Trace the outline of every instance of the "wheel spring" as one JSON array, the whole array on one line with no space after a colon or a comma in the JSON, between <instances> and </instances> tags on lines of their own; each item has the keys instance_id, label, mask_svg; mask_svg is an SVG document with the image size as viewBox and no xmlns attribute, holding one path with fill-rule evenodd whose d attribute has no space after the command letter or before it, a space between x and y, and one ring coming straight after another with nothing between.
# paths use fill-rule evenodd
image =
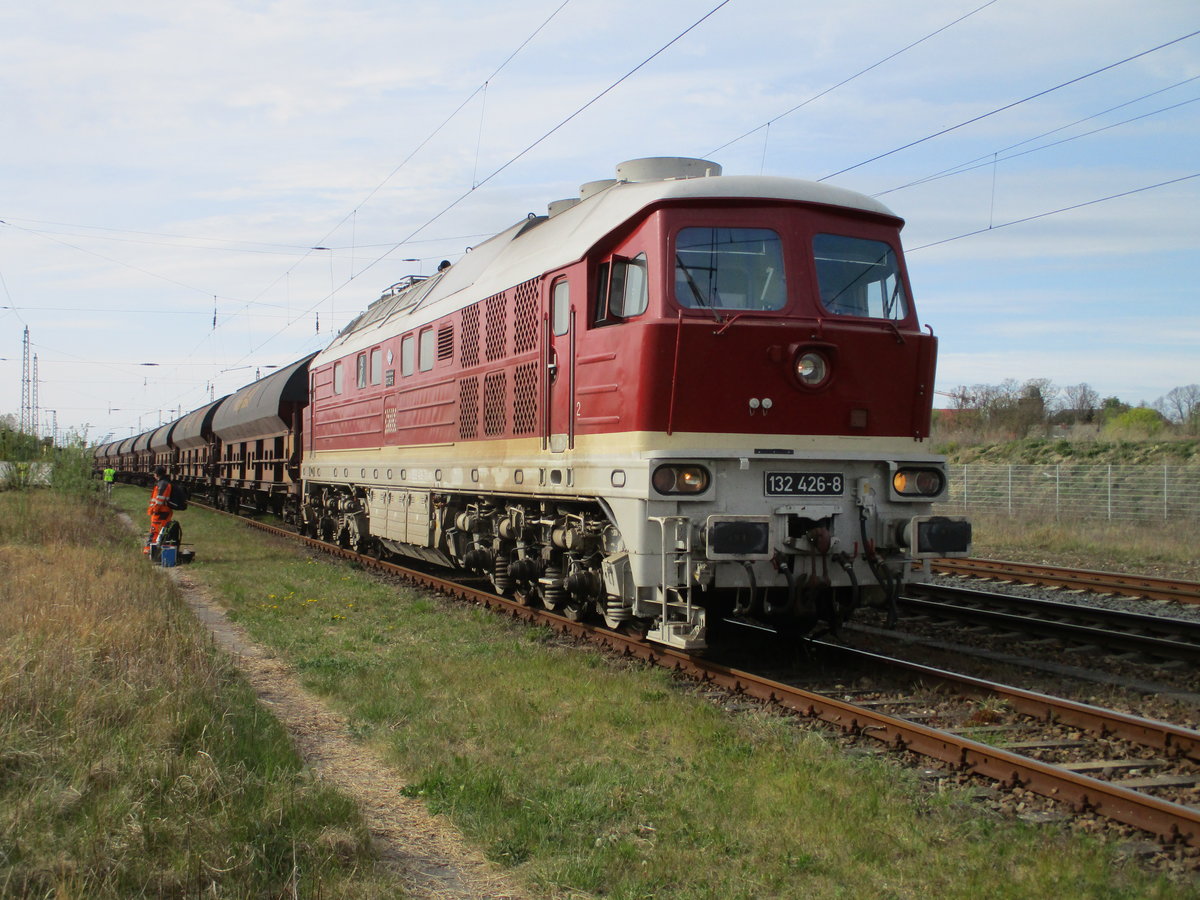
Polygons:
<instances>
[{"instance_id":1,"label":"wheel spring","mask_svg":"<svg viewBox=\"0 0 1200 900\"><path fill-rule=\"evenodd\" d=\"M509 565L507 561L501 558L496 558L494 565L493 585L497 593L506 595L512 586L512 580L508 571Z\"/></svg>"},{"instance_id":2,"label":"wheel spring","mask_svg":"<svg viewBox=\"0 0 1200 900\"><path fill-rule=\"evenodd\" d=\"M605 599L605 616L608 621L613 622L618 622L625 621L633 617L632 609L623 602L621 598L610 596Z\"/></svg>"},{"instance_id":3,"label":"wheel spring","mask_svg":"<svg viewBox=\"0 0 1200 900\"><path fill-rule=\"evenodd\" d=\"M567 600L567 594L562 585L563 572L560 566L550 566L545 571L544 577L539 580L543 588L543 598L546 605L552 608L559 606Z\"/></svg>"}]
</instances>

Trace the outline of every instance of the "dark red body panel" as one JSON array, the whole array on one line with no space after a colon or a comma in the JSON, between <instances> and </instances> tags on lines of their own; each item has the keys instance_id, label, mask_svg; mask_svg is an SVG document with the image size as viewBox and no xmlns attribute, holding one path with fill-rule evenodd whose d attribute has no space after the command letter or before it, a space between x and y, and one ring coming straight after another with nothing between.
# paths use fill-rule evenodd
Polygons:
<instances>
[{"instance_id":1,"label":"dark red body panel","mask_svg":"<svg viewBox=\"0 0 1200 900\"><path fill-rule=\"evenodd\" d=\"M564 269L544 273L409 332L394 331L376 346L400 361L402 335L432 328L439 333L438 358L431 370L403 376L398 365L389 367L392 384L355 386L355 353L343 358L344 390L333 394L332 363L313 370L310 443L313 451L535 437L570 430L574 436L638 431L786 435L928 436L937 340L921 331L911 301L903 319L887 320L832 316L820 306L811 248L814 234L843 234L886 242L894 249L909 298L899 239L899 221L875 214L796 203L768 201L663 205L599 240L590 256ZM679 307L671 296L675 236L682 227L714 225L773 229L783 236L788 305L779 311L741 313ZM614 253L627 258L646 253L650 300L645 314L612 324L593 325L597 271ZM570 336L552 336L548 322L550 285L565 275L570 284L574 329ZM817 348L830 360L831 376L818 390L804 387L794 374L795 357L806 348ZM547 365L552 347L558 367L552 384ZM771 400L770 410L750 408L749 399Z\"/></svg>"}]
</instances>

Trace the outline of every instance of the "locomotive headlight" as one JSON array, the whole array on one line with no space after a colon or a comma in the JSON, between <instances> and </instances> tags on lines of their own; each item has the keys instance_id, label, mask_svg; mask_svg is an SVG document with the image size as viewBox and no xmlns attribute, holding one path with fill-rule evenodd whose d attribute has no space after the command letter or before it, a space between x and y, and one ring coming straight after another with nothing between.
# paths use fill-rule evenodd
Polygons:
<instances>
[{"instance_id":1,"label":"locomotive headlight","mask_svg":"<svg viewBox=\"0 0 1200 900\"><path fill-rule=\"evenodd\" d=\"M654 470L652 483L656 491L662 494L701 494L708 488L710 481L709 472L703 467L695 465L663 465Z\"/></svg>"},{"instance_id":2,"label":"locomotive headlight","mask_svg":"<svg viewBox=\"0 0 1200 900\"><path fill-rule=\"evenodd\" d=\"M943 473L937 469L913 468L900 468L894 473L892 481L893 488L897 494L907 497L935 497L943 491L945 482Z\"/></svg>"},{"instance_id":3,"label":"locomotive headlight","mask_svg":"<svg viewBox=\"0 0 1200 900\"><path fill-rule=\"evenodd\" d=\"M795 372L801 383L808 387L817 387L825 382L829 374L829 365L825 357L819 352L812 350L808 350L797 356L795 363Z\"/></svg>"}]
</instances>

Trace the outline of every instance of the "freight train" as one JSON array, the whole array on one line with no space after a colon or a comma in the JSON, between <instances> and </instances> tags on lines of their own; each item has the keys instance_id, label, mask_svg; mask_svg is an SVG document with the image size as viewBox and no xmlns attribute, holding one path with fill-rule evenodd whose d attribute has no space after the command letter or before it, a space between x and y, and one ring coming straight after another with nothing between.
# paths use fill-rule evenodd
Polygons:
<instances>
[{"instance_id":1,"label":"freight train","mask_svg":"<svg viewBox=\"0 0 1200 900\"><path fill-rule=\"evenodd\" d=\"M614 179L585 183L576 197L550 202L547 215L530 214L430 276L413 276L388 288L323 349L154 431L95 448L97 467L114 466L121 481L145 481L156 464L222 508L273 511L307 534L367 552L415 558L485 575L499 593L570 616L602 618L609 626L643 629L648 639L688 650L702 648L715 621L747 622L792 634L837 626L862 605L892 606L903 582L922 574L913 561L968 553L970 522L932 513L948 493L945 462L928 449L937 341L919 322L899 240L903 221L877 200L837 187L789 178L724 175L713 161L654 157L620 164Z\"/></svg>"}]
</instances>

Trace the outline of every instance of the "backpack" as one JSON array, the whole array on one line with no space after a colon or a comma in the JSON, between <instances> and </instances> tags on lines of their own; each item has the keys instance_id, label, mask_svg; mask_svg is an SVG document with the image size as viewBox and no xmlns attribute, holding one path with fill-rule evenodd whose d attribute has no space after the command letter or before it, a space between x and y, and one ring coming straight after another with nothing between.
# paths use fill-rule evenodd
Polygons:
<instances>
[{"instance_id":1,"label":"backpack","mask_svg":"<svg viewBox=\"0 0 1200 900\"><path fill-rule=\"evenodd\" d=\"M182 542L182 530L178 521L172 520L165 525L161 531L159 537L160 545L173 544L177 546Z\"/></svg>"},{"instance_id":2,"label":"backpack","mask_svg":"<svg viewBox=\"0 0 1200 900\"><path fill-rule=\"evenodd\" d=\"M169 508L176 511L187 510L189 495L187 490L182 484L176 483L171 483L171 492L166 501Z\"/></svg>"}]
</instances>

